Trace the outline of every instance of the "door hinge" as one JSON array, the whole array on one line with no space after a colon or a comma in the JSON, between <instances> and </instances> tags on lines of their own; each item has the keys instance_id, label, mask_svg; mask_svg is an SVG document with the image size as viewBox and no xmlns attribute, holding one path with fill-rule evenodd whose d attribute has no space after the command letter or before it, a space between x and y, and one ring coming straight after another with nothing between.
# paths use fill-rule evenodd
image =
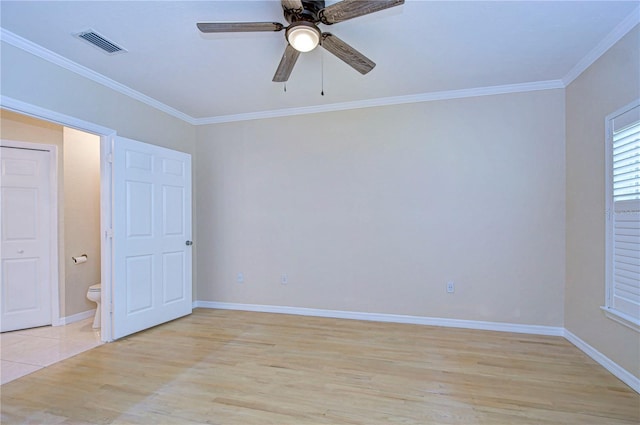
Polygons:
<instances>
[{"instance_id":1,"label":"door hinge","mask_svg":"<svg viewBox=\"0 0 640 425\"><path fill-rule=\"evenodd\" d=\"M107 158L107 162L109 163L113 163L113 155L112 153L108 153Z\"/></svg>"},{"instance_id":2,"label":"door hinge","mask_svg":"<svg viewBox=\"0 0 640 425\"><path fill-rule=\"evenodd\" d=\"M111 229L107 229L105 232L105 236L108 238L113 238L113 230Z\"/></svg>"}]
</instances>

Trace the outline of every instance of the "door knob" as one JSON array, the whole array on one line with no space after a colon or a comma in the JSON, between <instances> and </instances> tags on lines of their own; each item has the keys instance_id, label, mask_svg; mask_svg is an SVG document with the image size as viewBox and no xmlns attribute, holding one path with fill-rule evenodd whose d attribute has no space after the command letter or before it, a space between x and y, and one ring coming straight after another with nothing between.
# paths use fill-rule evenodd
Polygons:
<instances>
[{"instance_id":1,"label":"door knob","mask_svg":"<svg viewBox=\"0 0 640 425\"><path fill-rule=\"evenodd\" d=\"M17 251L19 254L23 254L24 252L25 251L21 249Z\"/></svg>"},{"instance_id":2,"label":"door knob","mask_svg":"<svg viewBox=\"0 0 640 425\"><path fill-rule=\"evenodd\" d=\"M193 242L189 240L188 240L184 243L188 246L194 245L193 244Z\"/></svg>"}]
</instances>

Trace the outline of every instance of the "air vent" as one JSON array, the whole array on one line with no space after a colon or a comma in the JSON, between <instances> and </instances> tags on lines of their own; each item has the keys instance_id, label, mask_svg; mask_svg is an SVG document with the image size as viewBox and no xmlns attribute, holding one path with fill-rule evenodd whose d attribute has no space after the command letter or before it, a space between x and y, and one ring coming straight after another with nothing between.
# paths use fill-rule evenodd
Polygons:
<instances>
[{"instance_id":1,"label":"air vent","mask_svg":"<svg viewBox=\"0 0 640 425\"><path fill-rule=\"evenodd\" d=\"M103 51L108 54L115 54L125 52L127 51L125 49L110 41L104 37L93 30L87 30L73 35L86 41L94 46L99 48Z\"/></svg>"}]
</instances>

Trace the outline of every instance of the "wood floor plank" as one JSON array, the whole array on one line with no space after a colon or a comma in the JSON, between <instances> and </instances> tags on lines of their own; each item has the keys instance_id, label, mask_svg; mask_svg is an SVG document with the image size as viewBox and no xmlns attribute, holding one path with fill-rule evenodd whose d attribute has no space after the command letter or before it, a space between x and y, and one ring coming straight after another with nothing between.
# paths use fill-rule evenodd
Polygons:
<instances>
[{"instance_id":1,"label":"wood floor plank","mask_svg":"<svg viewBox=\"0 0 640 425\"><path fill-rule=\"evenodd\" d=\"M272 424L424 424L550 425L581 424L639 425L640 421L640 396L561 337L555 337L360 321L219 310L197 309L192 315L97 348L41 370L0 387L0 420L3 424L24 423L51 424Z\"/></svg>"}]
</instances>

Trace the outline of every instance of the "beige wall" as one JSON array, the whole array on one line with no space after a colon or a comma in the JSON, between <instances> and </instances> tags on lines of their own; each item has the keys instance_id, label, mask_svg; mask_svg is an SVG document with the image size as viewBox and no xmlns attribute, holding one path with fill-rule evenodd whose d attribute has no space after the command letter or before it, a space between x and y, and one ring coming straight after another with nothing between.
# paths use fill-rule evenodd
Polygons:
<instances>
[{"instance_id":1,"label":"beige wall","mask_svg":"<svg viewBox=\"0 0 640 425\"><path fill-rule=\"evenodd\" d=\"M190 124L81 76L37 57L6 43L1 43L0 80L0 88L3 95L115 130L121 136L185 152L192 153L195 139L195 128Z\"/></svg>"},{"instance_id":2,"label":"beige wall","mask_svg":"<svg viewBox=\"0 0 640 425\"><path fill-rule=\"evenodd\" d=\"M1 121L0 132L0 138L7 140L13 140L34 143L50 144L62 149L63 135L63 127L56 124L36 119L9 111L0 108L0 117ZM62 163L62 156L60 160Z\"/></svg>"},{"instance_id":3,"label":"beige wall","mask_svg":"<svg viewBox=\"0 0 640 425\"><path fill-rule=\"evenodd\" d=\"M2 42L0 49L0 90L3 95L29 104L115 130L117 135L193 154L195 141L195 126L134 99L58 66L6 43ZM197 203L196 188L194 177L193 194L194 204ZM196 268L194 259L194 295L195 289ZM193 246L194 258L198 246ZM195 214L191 220L195 224Z\"/></svg>"},{"instance_id":4,"label":"beige wall","mask_svg":"<svg viewBox=\"0 0 640 425\"><path fill-rule=\"evenodd\" d=\"M64 127L64 216L65 224L64 233L65 249L64 253L65 273L65 315L68 316L96 308L96 304L87 300L86 295L89 286L100 282L100 271L101 257L100 252L100 137ZM87 254L88 261L81 264L74 264L72 257Z\"/></svg>"},{"instance_id":5,"label":"beige wall","mask_svg":"<svg viewBox=\"0 0 640 425\"><path fill-rule=\"evenodd\" d=\"M565 302L565 324L567 329L634 375L640 378L640 334L606 317L600 309L605 301L605 165L604 158L605 146L605 117L640 96L640 29L636 27L566 88L567 170L567 274Z\"/></svg>"},{"instance_id":6,"label":"beige wall","mask_svg":"<svg viewBox=\"0 0 640 425\"><path fill-rule=\"evenodd\" d=\"M100 282L100 160L99 137L55 124L4 110L0 110L0 135L1 139L53 145L57 146L58 199L59 303L61 316L66 317L93 309L97 306L86 299L86 293L89 285ZM71 256L87 253L90 261L81 265L74 265Z\"/></svg>"},{"instance_id":7,"label":"beige wall","mask_svg":"<svg viewBox=\"0 0 640 425\"><path fill-rule=\"evenodd\" d=\"M195 127L3 42L0 87L3 95L114 129L121 135L194 154L195 247L195 299L443 317L565 327L635 375L639 376L640 343L638 334L604 317L599 308L604 302L604 234L603 157L604 117L638 96L638 28L634 29L565 90L555 90L414 104ZM456 294L447 295L444 286L449 279L457 282ZM245 284L235 283L237 272L245 273ZM289 285L279 283L281 273L288 273Z\"/></svg>"},{"instance_id":8,"label":"beige wall","mask_svg":"<svg viewBox=\"0 0 640 425\"><path fill-rule=\"evenodd\" d=\"M563 326L564 245L565 217L564 92L560 90L544 91L394 106L215 125L200 127L196 149L198 275L197 300L249 303L556 326ZM449 279L456 283L456 292L448 295L444 289ZM289 283L281 286L280 274L287 272ZM236 273L244 273L245 283L236 283Z\"/></svg>"}]
</instances>

